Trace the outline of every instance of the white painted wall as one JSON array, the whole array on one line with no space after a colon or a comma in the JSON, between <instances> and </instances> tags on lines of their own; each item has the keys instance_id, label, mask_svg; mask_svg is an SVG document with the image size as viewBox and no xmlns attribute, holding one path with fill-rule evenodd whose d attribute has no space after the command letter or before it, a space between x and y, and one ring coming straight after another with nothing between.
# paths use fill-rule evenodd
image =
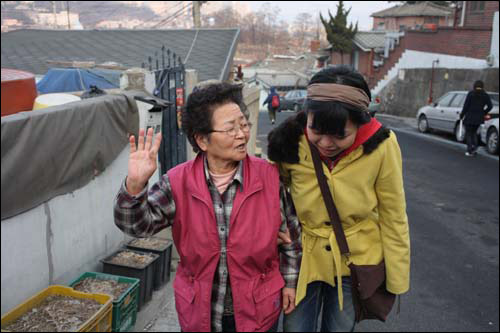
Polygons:
<instances>
[{"instance_id":1,"label":"white painted wall","mask_svg":"<svg viewBox=\"0 0 500 333\"><path fill-rule=\"evenodd\" d=\"M102 265L99 260L110 254L121 246L121 244L130 239L115 226L113 215L113 201L127 173L129 148L127 146L106 170L84 187L70 193L56 197L41 205L21 214L1 221L1 311L2 315L46 287L53 284L67 284L86 271L102 271ZM138 101L141 126L145 123L146 115L149 105ZM151 180L158 181L158 170Z\"/></svg>"},{"instance_id":2,"label":"white painted wall","mask_svg":"<svg viewBox=\"0 0 500 333\"><path fill-rule=\"evenodd\" d=\"M453 68L457 69L461 68L466 69L482 69L490 67L486 64L486 60L458 56L454 56L443 54L424 52L409 50L405 50L398 62L391 68L384 78L375 87L372 92L373 93L378 94L385 86L389 82L398 75L399 69L422 68L432 68L432 62L439 59L439 64L434 68Z\"/></svg>"},{"instance_id":3,"label":"white painted wall","mask_svg":"<svg viewBox=\"0 0 500 333\"><path fill-rule=\"evenodd\" d=\"M499 12L495 12L493 22L493 28L490 53L494 58L494 63L493 67L499 67Z\"/></svg>"}]
</instances>

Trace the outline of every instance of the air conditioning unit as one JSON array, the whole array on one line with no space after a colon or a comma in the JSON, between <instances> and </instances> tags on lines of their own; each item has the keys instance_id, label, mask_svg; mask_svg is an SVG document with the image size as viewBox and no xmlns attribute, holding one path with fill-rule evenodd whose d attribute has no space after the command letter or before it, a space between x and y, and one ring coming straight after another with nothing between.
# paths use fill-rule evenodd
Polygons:
<instances>
[{"instance_id":1,"label":"air conditioning unit","mask_svg":"<svg viewBox=\"0 0 500 333\"><path fill-rule=\"evenodd\" d=\"M492 54L491 54L486 57L486 59L487 65L491 67L492 66L494 65L495 61L495 56Z\"/></svg>"}]
</instances>

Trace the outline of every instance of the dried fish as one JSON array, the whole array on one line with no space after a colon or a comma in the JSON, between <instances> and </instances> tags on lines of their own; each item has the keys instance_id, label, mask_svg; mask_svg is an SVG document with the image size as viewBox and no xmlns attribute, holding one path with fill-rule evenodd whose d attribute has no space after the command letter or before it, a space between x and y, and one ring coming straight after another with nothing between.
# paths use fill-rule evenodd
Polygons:
<instances>
[{"instance_id":1,"label":"dried fish","mask_svg":"<svg viewBox=\"0 0 500 333\"><path fill-rule=\"evenodd\" d=\"M87 293L101 293L111 295L113 299L117 299L130 287L131 283L119 283L118 281L110 279L85 278L77 284L72 287L76 290Z\"/></svg>"},{"instance_id":2,"label":"dried fish","mask_svg":"<svg viewBox=\"0 0 500 333\"><path fill-rule=\"evenodd\" d=\"M148 249L159 250L163 249L167 245L169 241L165 239L150 237L148 238L139 238L132 241L130 245L141 248Z\"/></svg>"},{"instance_id":3,"label":"dried fish","mask_svg":"<svg viewBox=\"0 0 500 333\"><path fill-rule=\"evenodd\" d=\"M84 323L89 319L101 308L102 304L92 299L78 299L67 296L52 295L47 297L37 306L29 310L23 315L11 323L1 329L16 332L20 331L29 332L66 332L75 331Z\"/></svg>"},{"instance_id":4,"label":"dried fish","mask_svg":"<svg viewBox=\"0 0 500 333\"><path fill-rule=\"evenodd\" d=\"M148 254L141 254L129 251L123 251L113 257L110 261L112 263L124 265L135 266L143 266L147 264L153 260L154 258L152 255Z\"/></svg>"}]
</instances>

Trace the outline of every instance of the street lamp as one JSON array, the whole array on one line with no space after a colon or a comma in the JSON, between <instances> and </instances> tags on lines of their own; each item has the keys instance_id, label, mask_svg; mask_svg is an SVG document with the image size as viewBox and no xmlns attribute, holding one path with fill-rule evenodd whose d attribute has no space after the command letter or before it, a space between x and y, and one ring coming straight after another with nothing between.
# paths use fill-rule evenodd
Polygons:
<instances>
[{"instance_id":1,"label":"street lamp","mask_svg":"<svg viewBox=\"0 0 500 333\"><path fill-rule=\"evenodd\" d=\"M430 87L428 103L431 104L433 100L432 93L432 89L434 74L434 64L439 64L439 59L437 59L432 61L432 67L431 74Z\"/></svg>"}]
</instances>

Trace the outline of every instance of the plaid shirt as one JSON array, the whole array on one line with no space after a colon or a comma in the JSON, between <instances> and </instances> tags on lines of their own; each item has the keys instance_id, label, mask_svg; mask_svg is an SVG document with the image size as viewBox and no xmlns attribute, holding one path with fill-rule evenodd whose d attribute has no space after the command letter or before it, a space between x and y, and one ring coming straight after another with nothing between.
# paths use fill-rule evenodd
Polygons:
<instances>
[{"instance_id":1,"label":"plaid shirt","mask_svg":"<svg viewBox=\"0 0 500 333\"><path fill-rule=\"evenodd\" d=\"M128 193L124 181L116 198L114 206L115 223L121 230L130 235L140 237L148 237L173 224L176 209L168 176L164 175L159 182L155 183L148 192L147 185L140 194L133 196ZM232 297L227 266L226 249L227 238L229 234L230 216L237 189L243 190L243 163L239 163L238 169L231 183L221 196L208 173L207 161L205 157L205 174L207 183L213 202L217 225L221 246L221 255L215 275L213 284L211 314L213 331L222 331L222 315L233 315ZM280 245L279 249L281 253L280 270L288 288L296 288L300 265L301 251L300 227L289 195L282 184L280 184L280 203L282 223L281 230L288 228L292 241L289 245Z\"/></svg>"}]
</instances>

